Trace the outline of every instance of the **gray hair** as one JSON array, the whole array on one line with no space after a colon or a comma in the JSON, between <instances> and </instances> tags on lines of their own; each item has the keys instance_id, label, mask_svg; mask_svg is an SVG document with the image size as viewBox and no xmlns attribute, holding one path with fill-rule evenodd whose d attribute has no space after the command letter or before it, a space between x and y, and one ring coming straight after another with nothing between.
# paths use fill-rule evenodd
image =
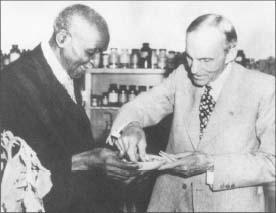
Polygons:
<instances>
[{"instance_id":1,"label":"gray hair","mask_svg":"<svg viewBox=\"0 0 276 213\"><path fill-rule=\"evenodd\" d=\"M236 46L237 42L237 34L235 29L233 25L229 20L222 16L217 14L206 14L201 16L200 16L193 21L189 26L186 31L187 34L191 32L195 31L201 27L206 26L212 26L217 28L225 35L227 48L228 50Z\"/></svg>"},{"instance_id":2,"label":"gray hair","mask_svg":"<svg viewBox=\"0 0 276 213\"><path fill-rule=\"evenodd\" d=\"M54 22L54 27L53 25L54 30L54 34L58 33L59 31L64 30L69 31L70 28L72 23L72 18L75 16L79 16L83 18L88 21L91 25L95 25L103 35L107 36L108 42L109 40L109 32L107 24L104 18L98 13L93 9L88 6L80 4L75 4L65 8L59 13Z\"/></svg>"}]
</instances>

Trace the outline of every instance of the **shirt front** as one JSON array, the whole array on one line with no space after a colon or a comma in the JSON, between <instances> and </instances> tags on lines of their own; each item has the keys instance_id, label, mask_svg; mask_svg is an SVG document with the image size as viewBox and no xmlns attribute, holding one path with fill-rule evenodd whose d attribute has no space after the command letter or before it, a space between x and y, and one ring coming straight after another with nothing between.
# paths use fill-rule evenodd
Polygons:
<instances>
[{"instance_id":1,"label":"shirt front","mask_svg":"<svg viewBox=\"0 0 276 213\"><path fill-rule=\"evenodd\" d=\"M217 102L218 99L224 84L226 80L229 75L231 69L232 63L228 63L224 70L222 72L218 77L218 78L208 84L212 87L211 88L210 93L215 101Z\"/></svg>"},{"instance_id":2,"label":"shirt front","mask_svg":"<svg viewBox=\"0 0 276 213\"><path fill-rule=\"evenodd\" d=\"M74 91L74 85L73 81L70 77L67 72L62 66L56 57L48 42L47 41L43 41L41 44L42 51L44 56L46 60L53 72L53 73L57 79L63 86L66 90L69 95L74 102L76 103L76 101Z\"/></svg>"}]
</instances>

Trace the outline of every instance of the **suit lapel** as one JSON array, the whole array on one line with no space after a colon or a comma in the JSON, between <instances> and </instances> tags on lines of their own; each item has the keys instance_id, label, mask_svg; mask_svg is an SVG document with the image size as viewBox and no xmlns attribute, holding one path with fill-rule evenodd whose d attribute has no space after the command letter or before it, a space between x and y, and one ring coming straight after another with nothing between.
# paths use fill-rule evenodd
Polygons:
<instances>
[{"instance_id":1,"label":"suit lapel","mask_svg":"<svg viewBox=\"0 0 276 213\"><path fill-rule=\"evenodd\" d=\"M222 131L223 131L223 126L227 125L228 119L233 113L237 104L238 95L239 93L238 88L239 82L238 73L233 69L235 69L233 64L228 77L225 82L225 83L217 100L216 106L215 106L214 110L211 115L204 134L199 144L198 143L198 148L206 143L206 145L211 145L215 142L214 138Z\"/></svg>"},{"instance_id":2,"label":"suit lapel","mask_svg":"<svg viewBox=\"0 0 276 213\"><path fill-rule=\"evenodd\" d=\"M87 122L87 118L85 112L82 107L74 102L69 95L66 90L60 83L54 75L54 74L44 57L40 45L35 50L33 59L37 67L36 72L39 77L40 86L38 86L43 88L43 92L47 98L48 108L46 109L54 113L54 116L58 117L62 120L65 115L69 120L69 118L74 122L78 122L80 123Z\"/></svg>"},{"instance_id":3,"label":"suit lapel","mask_svg":"<svg viewBox=\"0 0 276 213\"><path fill-rule=\"evenodd\" d=\"M54 74L50 67L43 56L41 61L42 63L41 69L43 69L43 75L45 75L45 79L44 83L47 84L46 87L45 91L47 92L48 98L54 103L52 104L56 103L55 107L58 112L61 112L57 114L71 114L73 115L72 119L76 119L79 120L81 114L82 119L85 119L83 113L83 108L81 107L81 102L82 102L81 98L80 89L80 80L78 79L73 82L74 84L74 90L77 91L76 98L76 99L80 104L76 104L72 99L66 90L63 86L54 75Z\"/></svg>"},{"instance_id":4,"label":"suit lapel","mask_svg":"<svg viewBox=\"0 0 276 213\"><path fill-rule=\"evenodd\" d=\"M199 108L200 98L203 91L203 88L192 86L194 85L191 85L190 96L190 100L189 102L190 104L187 111L187 116L185 116L187 120L188 121L183 123L186 127L187 132L188 136L190 139L193 147L194 147L195 150L199 141L200 124L199 117Z\"/></svg>"}]
</instances>

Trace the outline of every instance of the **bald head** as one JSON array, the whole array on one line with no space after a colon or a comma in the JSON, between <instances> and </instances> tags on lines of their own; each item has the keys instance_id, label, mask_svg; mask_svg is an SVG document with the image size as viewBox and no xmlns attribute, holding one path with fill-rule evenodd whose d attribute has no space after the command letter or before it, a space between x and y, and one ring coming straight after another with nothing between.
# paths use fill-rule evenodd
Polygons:
<instances>
[{"instance_id":1,"label":"bald head","mask_svg":"<svg viewBox=\"0 0 276 213\"><path fill-rule=\"evenodd\" d=\"M193 21L188 27L186 32L187 34L195 31L199 31L200 29L209 28L214 28L221 32L224 37L226 46L226 49L231 49L231 48L236 46L237 40L237 34L235 29L231 22L229 20L222 16L217 14L206 14L201 16L200 16Z\"/></svg>"}]
</instances>

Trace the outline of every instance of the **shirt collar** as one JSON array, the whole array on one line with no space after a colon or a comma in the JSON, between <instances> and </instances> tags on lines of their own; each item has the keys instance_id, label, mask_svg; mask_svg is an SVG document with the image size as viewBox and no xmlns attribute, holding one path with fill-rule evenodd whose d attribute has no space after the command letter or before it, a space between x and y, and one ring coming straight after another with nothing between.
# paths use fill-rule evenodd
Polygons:
<instances>
[{"instance_id":1,"label":"shirt collar","mask_svg":"<svg viewBox=\"0 0 276 213\"><path fill-rule=\"evenodd\" d=\"M58 80L62 85L66 84L68 81L72 81L72 80L65 69L63 68L61 64L58 60L50 46L48 41L42 41L41 44L42 51L47 62L51 68L54 74Z\"/></svg>"},{"instance_id":2,"label":"shirt collar","mask_svg":"<svg viewBox=\"0 0 276 213\"><path fill-rule=\"evenodd\" d=\"M212 90L210 91L215 101L217 101L219 95L226 80L229 75L232 65L231 61L230 64L229 62L223 71L218 77L215 81L209 83L209 84L212 88Z\"/></svg>"}]
</instances>

